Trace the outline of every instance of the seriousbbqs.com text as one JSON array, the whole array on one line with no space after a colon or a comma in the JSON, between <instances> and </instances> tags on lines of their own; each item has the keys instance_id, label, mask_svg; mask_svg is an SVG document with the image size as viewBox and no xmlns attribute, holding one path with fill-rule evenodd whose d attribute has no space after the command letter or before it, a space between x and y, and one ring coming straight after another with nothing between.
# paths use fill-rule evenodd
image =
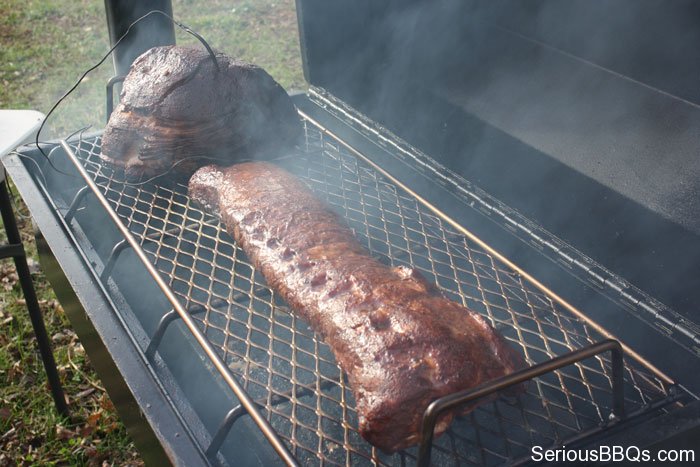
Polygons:
<instances>
[{"instance_id":1,"label":"seriousbbqs.com text","mask_svg":"<svg viewBox=\"0 0 700 467\"><path fill-rule=\"evenodd\" d=\"M672 449L668 450L662 449L654 451L633 446L607 446L603 445L592 448L583 448L571 449L564 446L554 449L546 449L540 446L533 446L531 450L531 459L536 462L623 462L627 463L632 462L646 463L651 462L695 462L695 451L691 449Z\"/></svg>"}]
</instances>

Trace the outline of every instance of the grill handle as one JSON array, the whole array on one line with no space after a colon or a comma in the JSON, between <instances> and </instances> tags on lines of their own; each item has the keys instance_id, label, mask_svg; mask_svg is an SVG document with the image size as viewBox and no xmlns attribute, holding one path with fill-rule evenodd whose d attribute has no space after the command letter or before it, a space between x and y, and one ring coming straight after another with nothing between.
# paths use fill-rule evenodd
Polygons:
<instances>
[{"instance_id":1,"label":"grill handle","mask_svg":"<svg viewBox=\"0 0 700 467\"><path fill-rule=\"evenodd\" d=\"M125 80L125 76L113 76L108 82L106 86L106 121L108 122L111 115L113 111L114 105L114 87L117 83L121 83Z\"/></svg>"},{"instance_id":2,"label":"grill handle","mask_svg":"<svg viewBox=\"0 0 700 467\"><path fill-rule=\"evenodd\" d=\"M429 467L435 425L439 417L443 412L484 397L569 365L576 363L607 351L611 351L613 403L613 411L610 417L612 421L625 417L623 383L623 376L624 367L622 346L617 340L607 339L587 347L577 350L483 384L476 387L448 395L435 400L427 407L424 413L421 431L421 443L419 447L417 467Z\"/></svg>"}]
</instances>

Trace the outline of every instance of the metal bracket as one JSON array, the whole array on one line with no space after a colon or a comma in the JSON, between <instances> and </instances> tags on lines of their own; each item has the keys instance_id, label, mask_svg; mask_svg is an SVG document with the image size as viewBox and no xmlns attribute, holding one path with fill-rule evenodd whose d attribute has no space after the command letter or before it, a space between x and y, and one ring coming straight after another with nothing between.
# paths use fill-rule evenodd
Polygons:
<instances>
[{"instance_id":1,"label":"metal bracket","mask_svg":"<svg viewBox=\"0 0 700 467\"><path fill-rule=\"evenodd\" d=\"M115 84L123 82L125 80L125 76L115 76L110 78L106 86L106 121L108 121L113 111L114 105L114 88Z\"/></svg>"},{"instance_id":2,"label":"metal bracket","mask_svg":"<svg viewBox=\"0 0 700 467\"><path fill-rule=\"evenodd\" d=\"M163 315L157 326L156 331L155 331L147 348L144 353L147 358L151 359L155 353L155 351L159 344L169 324L177 318L178 316L177 312L172 308L170 311Z\"/></svg>"},{"instance_id":3,"label":"metal bracket","mask_svg":"<svg viewBox=\"0 0 700 467\"><path fill-rule=\"evenodd\" d=\"M68 223L70 223L78 209L79 204L82 202L86 195L90 190L87 185L81 188L76 194L72 200L68 210L64 216L64 220Z\"/></svg>"},{"instance_id":4,"label":"metal bracket","mask_svg":"<svg viewBox=\"0 0 700 467\"><path fill-rule=\"evenodd\" d=\"M117 260L123 250L130 246L126 239L123 239L115 244L108 258L108 260L100 276L103 281L110 275Z\"/></svg>"},{"instance_id":5,"label":"metal bracket","mask_svg":"<svg viewBox=\"0 0 700 467\"><path fill-rule=\"evenodd\" d=\"M26 256L24 248L20 242L16 244L8 244L0 245L0 259L11 258L9 257L16 258L24 257Z\"/></svg>"},{"instance_id":6,"label":"metal bracket","mask_svg":"<svg viewBox=\"0 0 700 467\"><path fill-rule=\"evenodd\" d=\"M125 238L117 243L115 245L111 251L104 269L100 275L101 279L104 280L110 275L115 264L122 251L131 246ZM158 242L157 236L161 238L168 234L173 234L182 230L183 228L179 227L170 229L164 232L159 232L151 234L145 237L145 241ZM87 185L84 189L88 189Z\"/></svg>"},{"instance_id":7,"label":"metal bracket","mask_svg":"<svg viewBox=\"0 0 700 467\"><path fill-rule=\"evenodd\" d=\"M215 435L205 453L208 459L213 460L235 422L248 412L239 404L231 409L226 415L217 430ZM274 394L270 399L269 406L275 406L289 401L293 398L298 398L313 394L313 390L303 386L301 389L294 389L281 394ZM325 380L319 383L319 390L325 390L339 384L339 381L329 380ZM264 408L266 400L260 399L254 402L260 408Z\"/></svg>"},{"instance_id":8,"label":"metal bracket","mask_svg":"<svg viewBox=\"0 0 700 467\"><path fill-rule=\"evenodd\" d=\"M205 452L206 457L211 460L215 458L218 451L234 423L247 412L240 404L233 408L227 413L219 427L209 446ZM256 402L256 405L260 406Z\"/></svg>"},{"instance_id":9,"label":"metal bracket","mask_svg":"<svg viewBox=\"0 0 700 467\"><path fill-rule=\"evenodd\" d=\"M159 322L147 348L144 353L147 358L150 359L154 356L155 352L161 341L168 326L180 316L174 309L170 309L166 314L164 314ZM206 310L202 305L195 305L187 308L187 310L191 316Z\"/></svg>"},{"instance_id":10,"label":"metal bracket","mask_svg":"<svg viewBox=\"0 0 700 467\"><path fill-rule=\"evenodd\" d=\"M613 411L610 417L611 422L617 421L625 417L624 396L623 388L624 380L624 367L622 346L617 340L608 339L582 349L577 350L475 387L445 396L435 400L427 407L424 413L421 428L421 442L419 447L417 463L418 467L429 467L435 425L440 415L447 411L482 398L566 366L576 363L607 351L611 352L612 373Z\"/></svg>"}]
</instances>

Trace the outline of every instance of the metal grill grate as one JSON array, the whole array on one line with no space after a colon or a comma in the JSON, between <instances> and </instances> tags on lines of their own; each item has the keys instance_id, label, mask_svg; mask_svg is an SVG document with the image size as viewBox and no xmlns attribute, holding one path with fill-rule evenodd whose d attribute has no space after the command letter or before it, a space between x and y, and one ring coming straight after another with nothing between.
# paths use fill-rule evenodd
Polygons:
<instances>
[{"instance_id":1,"label":"metal grill grate","mask_svg":"<svg viewBox=\"0 0 700 467\"><path fill-rule=\"evenodd\" d=\"M100 138L73 144L79 158L184 305L273 426L301 463L341 464L402 464L415 460L416 448L390 456L375 449L358 435L353 396L328 347L301 321L296 319L268 287L216 218L202 212L189 201L185 185L135 187L122 184L120 174L103 165L99 158ZM306 140L300 149L277 162L306 181L315 193L345 217L361 242L379 259L389 265L406 265L418 268L448 296L485 316L532 365L604 339L598 332L445 223L411 195L400 189L345 149L339 142L305 119ZM541 377L529 384L527 392L511 400L500 399L458 419L447 433L434 442L433 461L437 464L498 464L528 455L532 445L555 445L606 422L611 410L611 377L608 357L599 356ZM668 395L664 383L641 365L628 359L625 370L625 402L630 413Z\"/></svg>"}]
</instances>

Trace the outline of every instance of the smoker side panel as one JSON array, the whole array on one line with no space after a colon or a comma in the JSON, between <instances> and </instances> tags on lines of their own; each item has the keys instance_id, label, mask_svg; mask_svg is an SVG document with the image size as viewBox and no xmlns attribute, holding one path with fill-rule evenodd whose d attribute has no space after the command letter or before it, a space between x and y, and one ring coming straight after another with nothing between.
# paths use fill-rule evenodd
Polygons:
<instances>
[{"instance_id":1,"label":"smoker side panel","mask_svg":"<svg viewBox=\"0 0 700 467\"><path fill-rule=\"evenodd\" d=\"M91 358L93 364L106 385L120 415L139 450L147 461L157 464L166 461L191 465L203 465L202 460L186 439L178 434L185 432L162 393L152 390L155 385L146 367L136 354L134 347L125 344L131 339L114 316L109 301L94 282L75 246L54 216L54 212L44 198L19 158L10 153L2 162L24 199L37 225L45 237L38 244L47 276ZM62 270L69 270L73 272L70 279L63 275ZM99 357L108 354L113 357L104 359ZM130 384L126 381L139 381L140 384ZM116 375L121 375L125 379L121 380Z\"/></svg>"},{"instance_id":2,"label":"smoker side panel","mask_svg":"<svg viewBox=\"0 0 700 467\"><path fill-rule=\"evenodd\" d=\"M37 230L35 237L41 265L46 276L87 353L89 355L91 364L95 369L129 434L143 459L148 463L162 462L167 458L172 461L172 456L166 454L166 449L159 443L154 429L147 423L137 401L137 397L130 391L126 381L120 376L120 371L111 357L107 348L97 332L93 323L67 278L43 235ZM107 306L98 304L98 300L91 300L91 309L102 314L112 313ZM115 335L114 340L120 339Z\"/></svg>"},{"instance_id":3,"label":"smoker side panel","mask_svg":"<svg viewBox=\"0 0 700 467\"><path fill-rule=\"evenodd\" d=\"M697 262L691 260L700 254L697 145L698 100L696 80L698 64L691 48L699 34L696 2L630 1L607 2L593 1L422 1L353 2L353 6L320 0L297 0L305 73L310 85L322 87L517 210L697 324L700 276Z\"/></svg>"},{"instance_id":4,"label":"smoker side panel","mask_svg":"<svg viewBox=\"0 0 700 467\"><path fill-rule=\"evenodd\" d=\"M167 460L175 465L210 465L212 459L205 458L204 451L227 412L237 404L235 398L223 385L220 377L198 352L192 338L178 321L168 326L154 358L146 360L142 354L153 331L152 325L166 312L164 299L145 270L137 269L125 274L120 268L130 269L136 263L130 252L123 252L115 264L114 276L106 286L98 284L91 272L101 260L99 254L83 252L79 246L81 242L65 229L54 213L67 211L51 205L37 187L19 157L10 154L2 161L18 187L42 235L42 264L46 264L48 277L96 368L129 432L145 459L157 465ZM222 450L225 458L238 460L247 465L270 465L278 459L265 440L249 419L243 419L233 427ZM89 236L88 243L98 248L110 234L104 231L99 239L85 222L86 230L76 227L78 237ZM204 400L191 392L201 386L208 387ZM110 225L92 217L93 224ZM220 455L217 462L228 465ZM30 148L23 155L34 154ZM253 445L255 450L241 448Z\"/></svg>"}]
</instances>

